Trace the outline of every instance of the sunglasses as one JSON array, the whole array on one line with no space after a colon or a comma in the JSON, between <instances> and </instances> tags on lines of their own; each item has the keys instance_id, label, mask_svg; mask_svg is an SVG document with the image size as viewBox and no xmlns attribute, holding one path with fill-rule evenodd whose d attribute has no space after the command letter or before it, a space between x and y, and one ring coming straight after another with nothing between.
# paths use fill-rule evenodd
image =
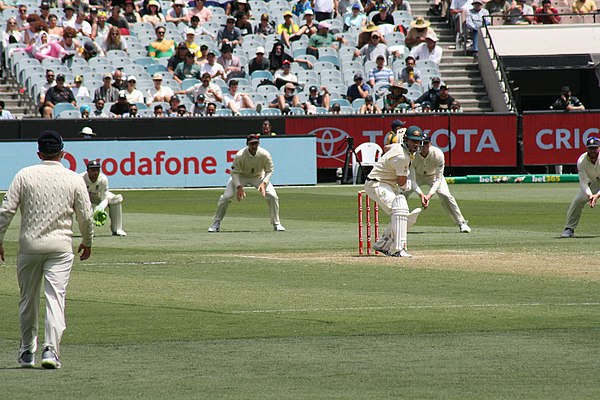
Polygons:
<instances>
[{"instance_id":1,"label":"sunglasses","mask_svg":"<svg viewBox=\"0 0 600 400\"><path fill-rule=\"evenodd\" d=\"M157 34L159 34L163 35L167 32L165 31L157 31Z\"/></svg>"}]
</instances>

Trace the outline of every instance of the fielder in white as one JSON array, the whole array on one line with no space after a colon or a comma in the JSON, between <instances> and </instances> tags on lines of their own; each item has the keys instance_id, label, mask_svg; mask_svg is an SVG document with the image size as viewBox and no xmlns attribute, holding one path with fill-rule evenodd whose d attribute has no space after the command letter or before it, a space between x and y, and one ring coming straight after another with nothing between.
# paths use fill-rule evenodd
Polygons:
<instances>
[{"instance_id":1,"label":"fielder in white","mask_svg":"<svg viewBox=\"0 0 600 400\"><path fill-rule=\"evenodd\" d=\"M122 228L122 206L123 198L121 194L116 195L108 190L109 185L108 178L101 171L101 166L98 160L93 160L88 162L87 167L87 171L81 174L86 185L92 205L94 206L93 213L95 222L97 226L103 225L104 220L98 218L99 215L104 214L104 210L108 207L109 211L111 232L115 236L126 236L126 232Z\"/></svg>"},{"instance_id":2,"label":"fielder in white","mask_svg":"<svg viewBox=\"0 0 600 400\"><path fill-rule=\"evenodd\" d=\"M449 188L444 176L445 159L442 150L436 147L431 144L431 139L428 135L424 135L423 140L423 144L412 160L411 169L416 184L412 186L412 191L407 194L407 198L414 191L421 197L421 201L424 208L428 207L431 197L437 193L443 208L458 227L461 233L470 233L471 229L464 218L458 205L455 199L450 192ZM428 185L431 189L425 195L419 186Z\"/></svg>"},{"instance_id":3,"label":"fielder in white","mask_svg":"<svg viewBox=\"0 0 600 400\"><path fill-rule=\"evenodd\" d=\"M421 144L423 133L419 127L411 126L406 130L404 143L400 144L396 143L390 145L388 150L374 166L365 183L365 191L370 198L377 202L381 210L391 216L391 221L381 238L373 245L374 249L389 256L404 257L412 257L407 251L407 230L415 221L421 209L417 208L410 213L404 192L410 191L412 183L409 175L410 171L411 155L415 153Z\"/></svg>"},{"instance_id":4,"label":"fielder in white","mask_svg":"<svg viewBox=\"0 0 600 400\"><path fill-rule=\"evenodd\" d=\"M41 366L46 369L61 368L59 345L66 326L64 310L66 291L74 258L72 243L73 217L75 213L82 237L82 241L78 248L80 261L86 260L91 254L93 227L91 204L84 184L80 176L64 167L60 162L63 156L63 143L59 133L52 131L43 131L38 140L38 157L42 160L41 164L22 169L15 176L0 207L0 259L4 262L4 251L3 242L6 231L18 208L21 214L21 221L17 261L17 277L20 290L19 313L21 343L18 361L23 368L34 368L38 337L38 321L40 302L40 290L43 282L46 303L45 336L43 346Z\"/></svg>"},{"instance_id":5,"label":"fielder in white","mask_svg":"<svg viewBox=\"0 0 600 400\"><path fill-rule=\"evenodd\" d=\"M600 152L600 139L595 137L591 137L586 140L586 147L587 151L580 156L577 162L577 166L579 177L580 189L572 201L568 210L567 215L566 225L560 237L569 238L574 236L574 232L579 222L584 204L589 204L591 208L594 208L600 196L600 162L598 161Z\"/></svg>"},{"instance_id":6,"label":"fielder in white","mask_svg":"<svg viewBox=\"0 0 600 400\"><path fill-rule=\"evenodd\" d=\"M259 135L252 134L247 137L247 147L237 152L231 168L230 178L227 184L225 191L219 200L213 223L207 232L215 233L220 231L221 222L225 215L229 204L234 197L239 201L246 197L244 187L249 185L255 187L267 201L270 209L270 220L275 231L280 232L285 231L285 228L281 225L279 217L279 200L274 187L270 182L274 169L273 161L269 152L263 148L259 146L260 142Z\"/></svg>"}]
</instances>

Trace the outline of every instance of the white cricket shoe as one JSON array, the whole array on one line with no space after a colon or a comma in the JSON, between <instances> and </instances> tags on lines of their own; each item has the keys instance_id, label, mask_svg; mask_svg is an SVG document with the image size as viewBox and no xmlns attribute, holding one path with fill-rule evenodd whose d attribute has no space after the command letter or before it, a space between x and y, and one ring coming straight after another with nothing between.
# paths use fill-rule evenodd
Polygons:
<instances>
[{"instance_id":1,"label":"white cricket shoe","mask_svg":"<svg viewBox=\"0 0 600 400\"><path fill-rule=\"evenodd\" d=\"M285 232L285 227L283 225L279 224L273 224L274 230L278 232Z\"/></svg>"},{"instance_id":2,"label":"white cricket shoe","mask_svg":"<svg viewBox=\"0 0 600 400\"><path fill-rule=\"evenodd\" d=\"M115 236L119 236L123 237L127 236L126 232L124 230L120 229L112 233L114 237Z\"/></svg>"},{"instance_id":3,"label":"white cricket shoe","mask_svg":"<svg viewBox=\"0 0 600 400\"><path fill-rule=\"evenodd\" d=\"M401 251L394 253L389 253L385 254L391 257L399 257L412 258L412 254L411 256L406 250L402 249Z\"/></svg>"},{"instance_id":4,"label":"white cricket shoe","mask_svg":"<svg viewBox=\"0 0 600 400\"><path fill-rule=\"evenodd\" d=\"M208 232L212 233L219 232L220 230L220 222L215 222L211 225L212 226L208 228Z\"/></svg>"},{"instance_id":5,"label":"white cricket shoe","mask_svg":"<svg viewBox=\"0 0 600 400\"><path fill-rule=\"evenodd\" d=\"M414 208L416 209L412 210L408 216L407 227L407 229L410 229L416 222L419 215L422 210L421 208Z\"/></svg>"},{"instance_id":6,"label":"white cricket shoe","mask_svg":"<svg viewBox=\"0 0 600 400\"><path fill-rule=\"evenodd\" d=\"M471 233L471 229L468 224L468 221L465 221L459 225L460 232L463 233Z\"/></svg>"},{"instance_id":7,"label":"white cricket shoe","mask_svg":"<svg viewBox=\"0 0 600 400\"><path fill-rule=\"evenodd\" d=\"M22 368L33 368L35 365L35 356L31 351L27 350L20 354L18 361Z\"/></svg>"},{"instance_id":8,"label":"white cricket shoe","mask_svg":"<svg viewBox=\"0 0 600 400\"><path fill-rule=\"evenodd\" d=\"M561 238L570 238L574 236L574 230L570 228L565 228L562 234L561 233Z\"/></svg>"},{"instance_id":9,"label":"white cricket shoe","mask_svg":"<svg viewBox=\"0 0 600 400\"><path fill-rule=\"evenodd\" d=\"M61 364L58 356L52 347L45 347L42 353L42 359L41 364L42 368L47 369L57 369L61 368Z\"/></svg>"}]
</instances>

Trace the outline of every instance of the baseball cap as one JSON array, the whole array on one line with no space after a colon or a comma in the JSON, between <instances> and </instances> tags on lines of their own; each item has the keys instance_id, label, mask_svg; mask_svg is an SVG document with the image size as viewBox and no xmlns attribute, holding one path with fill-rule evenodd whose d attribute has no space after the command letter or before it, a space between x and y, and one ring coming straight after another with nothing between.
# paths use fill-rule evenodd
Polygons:
<instances>
[{"instance_id":1,"label":"baseball cap","mask_svg":"<svg viewBox=\"0 0 600 400\"><path fill-rule=\"evenodd\" d=\"M440 87L440 90L448 90L448 86L444 84L445 85L441 85Z\"/></svg>"},{"instance_id":2,"label":"baseball cap","mask_svg":"<svg viewBox=\"0 0 600 400\"><path fill-rule=\"evenodd\" d=\"M74 79L75 82L82 82L83 80L83 76L81 75L76 75Z\"/></svg>"},{"instance_id":3,"label":"baseball cap","mask_svg":"<svg viewBox=\"0 0 600 400\"><path fill-rule=\"evenodd\" d=\"M112 80L112 74L108 72L107 72L103 74L103 79L107 78L111 78Z\"/></svg>"},{"instance_id":4,"label":"baseball cap","mask_svg":"<svg viewBox=\"0 0 600 400\"><path fill-rule=\"evenodd\" d=\"M289 11L285 11L283 14L283 17L287 16L290 15L288 16L293 16L292 12L288 10Z\"/></svg>"},{"instance_id":5,"label":"baseball cap","mask_svg":"<svg viewBox=\"0 0 600 400\"><path fill-rule=\"evenodd\" d=\"M94 44L91 42L89 41L85 43L84 46L83 45L85 51L89 53L95 53L96 51Z\"/></svg>"},{"instance_id":6,"label":"baseball cap","mask_svg":"<svg viewBox=\"0 0 600 400\"><path fill-rule=\"evenodd\" d=\"M314 13L312 9L309 9L304 12L304 16L309 15L314 15Z\"/></svg>"},{"instance_id":7,"label":"baseball cap","mask_svg":"<svg viewBox=\"0 0 600 400\"><path fill-rule=\"evenodd\" d=\"M171 102L174 101L180 101L179 97L176 95L175 95L171 97L169 101Z\"/></svg>"},{"instance_id":8,"label":"baseball cap","mask_svg":"<svg viewBox=\"0 0 600 400\"><path fill-rule=\"evenodd\" d=\"M199 94L196 99L196 100L200 100L204 101L205 99L205 95L203 94Z\"/></svg>"},{"instance_id":9,"label":"baseball cap","mask_svg":"<svg viewBox=\"0 0 600 400\"><path fill-rule=\"evenodd\" d=\"M352 9L359 9L360 11L360 5L357 3L355 3L352 7Z\"/></svg>"},{"instance_id":10,"label":"baseball cap","mask_svg":"<svg viewBox=\"0 0 600 400\"><path fill-rule=\"evenodd\" d=\"M224 43L220 49L221 54L222 53L226 53L234 51L231 45L227 43L225 43L225 45Z\"/></svg>"},{"instance_id":11,"label":"baseball cap","mask_svg":"<svg viewBox=\"0 0 600 400\"><path fill-rule=\"evenodd\" d=\"M163 75L162 74L157 72L158 73L153 74L152 79L155 80L161 80L163 79Z\"/></svg>"},{"instance_id":12,"label":"baseball cap","mask_svg":"<svg viewBox=\"0 0 600 400\"><path fill-rule=\"evenodd\" d=\"M438 76L434 77L431 80L432 83L436 83L437 81L437 83L441 82L441 81L440 77L436 77Z\"/></svg>"},{"instance_id":13,"label":"baseball cap","mask_svg":"<svg viewBox=\"0 0 600 400\"><path fill-rule=\"evenodd\" d=\"M64 81L65 79L65 75L61 73L62 74L58 74L56 77L57 82L58 81L60 80Z\"/></svg>"},{"instance_id":14,"label":"baseball cap","mask_svg":"<svg viewBox=\"0 0 600 400\"><path fill-rule=\"evenodd\" d=\"M260 142L260 139L258 135L254 134L249 134L246 141L247 144Z\"/></svg>"},{"instance_id":15,"label":"baseball cap","mask_svg":"<svg viewBox=\"0 0 600 400\"><path fill-rule=\"evenodd\" d=\"M137 82L136 77L132 75L131 75L127 77L127 82L132 81L133 81Z\"/></svg>"},{"instance_id":16,"label":"baseball cap","mask_svg":"<svg viewBox=\"0 0 600 400\"><path fill-rule=\"evenodd\" d=\"M48 154L52 154L57 153L62 150L64 146L62 138L58 132L49 130L46 130L41 133L38 139L38 150L42 153Z\"/></svg>"},{"instance_id":17,"label":"baseball cap","mask_svg":"<svg viewBox=\"0 0 600 400\"><path fill-rule=\"evenodd\" d=\"M264 54L265 52L265 51L264 47L260 46L256 48L255 54Z\"/></svg>"},{"instance_id":18,"label":"baseball cap","mask_svg":"<svg viewBox=\"0 0 600 400\"><path fill-rule=\"evenodd\" d=\"M97 160L92 160L87 163L87 167L88 169L93 168L101 168L100 162ZM91 130L89 127L88 130L89 128L91 132ZM84 129L86 129L85 127Z\"/></svg>"},{"instance_id":19,"label":"baseball cap","mask_svg":"<svg viewBox=\"0 0 600 400\"><path fill-rule=\"evenodd\" d=\"M363 79L363 77L361 73L356 73L353 78L353 80L362 79Z\"/></svg>"},{"instance_id":20,"label":"baseball cap","mask_svg":"<svg viewBox=\"0 0 600 400\"><path fill-rule=\"evenodd\" d=\"M190 34L194 34L195 36L195 30L192 28L188 28L185 30L185 34L187 35Z\"/></svg>"},{"instance_id":21,"label":"baseball cap","mask_svg":"<svg viewBox=\"0 0 600 400\"><path fill-rule=\"evenodd\" d=\"M126 94L125 90L121 90L120 92L119 90L119 98L121 99L126 98Z\"/></svg>"},{"instance_id":22,"label":"baseball cap","mask_svg":"<svg viewBox=\"0 0 600 400\"><path fill-rule=\"evenodd\" d=\"M600 147L600 139L596 137L589 137L586 141L586 147Z\"/></svg>"},{"instance_id":23,"label":"baseball cap","mask_svg":"<svg viewBox=\"0 0 600 400\"><path fill-rule=\"evenodd\" d=\"M64 7L64 11L69 10L75 11L75 9L72 5L68 5Z\"/></svg>"},{"instance_id":24,"label":"baseball cap","mask_svg":"<svg viewBox=\"0 0 600 400\"><path fill-rule=\"evenodd\" d=\"M419 141L423 140L423 135L424 135L421 129L417 126L410 126L406 131L404 136L408 139Z\"/></svg>"},{"instance_id":25,"label":"baseball cap","mask_svg":"<svg viewBox=\"0 0 600 400\"><path fill-rule=\"evenodd\" d=\"M477 4L475 3L482 4L483 4L483 1L481 0L472 0L472 4Z\"/></svg>"},{"instance_id":26,"label":"baseball cap","mask_svg":"<svg viewBox=\"0 0 600 400\"><path fill-rule=\"evenodd\" d=\"M385 61L385 57L382 55L378 55L376 59L384 59Z\"/></svg>"},{"instance_id":27,"label":"baseball cap","mask_svg":"<svg viewBox=\"0 0 600 400\"><path fill-rule=\"evenodd\" d=\"M177 49L187 49L187 44L186 46L185 42L180 42L177 47Z\"/></svg>"},{"instance_id":28,"label":"baseball cap","mask_svg":"<svg viewBox=\"0 0 600 400\"><path fill-rule=\"evenodd\" d=\"M291 62L288 60L284 60L282 64L282 65L286 66L284 65L291 65Z\"/></svg>"},{"instance_id":29,"label":"baseball cap","mask_svg":"<svg viewBox=\"0 0 600 400\"><path fill-rule=\"evenodd\" d=\"M294 84L290 82L289 82L285 84L284 88L287 89L291 89L295 90L296 88Z\"/></svg>"},{"instance_id":30,"label":"baseball cap","mask_svg":"<svg viewBox=\"0 0 600 400\"><path fill-rule=\"evenodd\" d=\"M228 22L231 21L235 22L235 18L231 16L227 17L226 21Z\"/></svg>"},{"instance_id":31,"label":"baseball cap","mask_svg":"<svg viewBox=\"0 0 600 400\"><path fill-rule=\"evenodd\" d=\"M215 55L216 57L216 54L214 50L209 49L208 53L207 51L207 56L210 55Z\"/></svg>"},{"instance_id":32,"label":"baseball cap","mask_svg":"<svg viewBox=\"0 0 600 400\"><path fill-rule=\"evenodd\" d=\"M317 86L314 86L314 85L310 87L309 90L309 91L313 92L311 91L318 91L318 90Z\"/></svg>"},{"instance_id":33,"label":"baseball cap","mask_svg":"<svg viewBox=\"0 0 600 400\"><path fill-rule=\"evenodd\" d=\"M405 124L405 122L397 119L395 120L393 120L391 124L391 127L394 128L402 126L406 125Z\"/></svg>"},{"instance_id":34,"label":"baseball cap","mask_svg":"<svg viewBox=\"0 0 600 400\"><path fill-rule=\"evenodd\" d=\"M325 22L322 22L318 24L318 29L329 29L330 27L329 23Z\"/></svg>"}]
</instances>

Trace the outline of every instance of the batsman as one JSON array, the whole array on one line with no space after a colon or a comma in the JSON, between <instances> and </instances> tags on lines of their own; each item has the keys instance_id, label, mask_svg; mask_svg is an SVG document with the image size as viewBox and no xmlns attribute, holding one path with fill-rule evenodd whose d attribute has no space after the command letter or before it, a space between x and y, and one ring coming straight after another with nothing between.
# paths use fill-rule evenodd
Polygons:
<instances>
[{"instance_id":1,"label":"batsman","mask_svg":"<svg viewBox=\"0 0 600 400\"><path fill-rule=\"evenodd\" d=\"M373 245L374 249L389 256L402 257L412 257L407 251L407 228L414 223L421 209L419 208L409 212L408 204L404 192L410 192L412 184L412 179L409 175L412 155L417 151L422 144L423 134L422 130L416 126L410 126L405 133L404 142L391 144L388 151L378 161L367 178L365 184L365 191L370 198L377 202L379 208L391 216L391 221L381 238Z\"/></svg>"},{"instance_id":2,"label":"batsman","mask_svg":"<svg viewBox=\"0 0 600 400\"><path fill-rule=\"evenodd\" d=\"M108 190L108 178L101 171L101 166L99 161L95 160L90 160L87 165L87 171L81 174L85 182L90 198L92 205L94 206L93 213L94 222L96 226L101 226L105 224L107 218L106 209L108 207L110 219L110 225L113 236L126 236L126 232L122 228L122 205L123 199L122 195L113 193Z\"/></svg>"}]
</instances>

